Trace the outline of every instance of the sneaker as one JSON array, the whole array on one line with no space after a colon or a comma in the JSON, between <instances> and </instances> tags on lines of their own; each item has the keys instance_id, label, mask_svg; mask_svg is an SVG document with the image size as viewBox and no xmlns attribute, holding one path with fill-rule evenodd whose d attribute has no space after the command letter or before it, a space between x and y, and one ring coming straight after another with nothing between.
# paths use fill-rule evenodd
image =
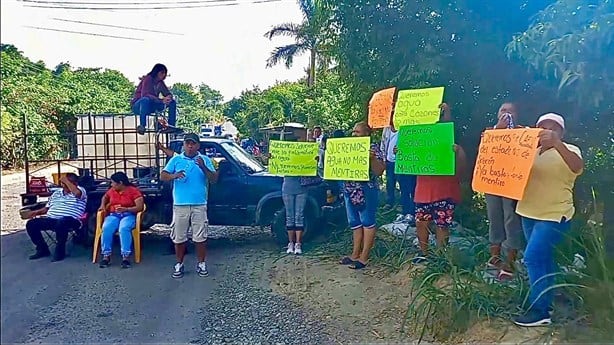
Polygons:
<instances>
[{"instance_id":1,"label":"sneaker","mask_svg":"<svg viewBox=\"0 0 614 345\"><path fill-rule=\"evenodd\" d=\"M176 263L174 267L174 272L173 270L172 277L175 278L182 278L184 274L184 267L183 263Z\"/></svg>"},{"instance_id":2,"label":"sneaker","mask_svg":"<svg viewBox=\"0 0 614 345\"><path fill-rule=\"evenodd\" d=\"M123 257L121 264L121 268L124 269L131 268L131 263L127 257L125 257L124 259Z\"/></svg>"},{"instance_id":3,"label":"sneaker","mask_svg":"<svg viewBox=\"0 0 614 345\"><path fill-rule=\"evenodd\" d=\"M137 133L141 135L144 135L145 133L145 127L141 125L137 126Z\"/></svg>"},{"instance_id":4,"label":"sneaker","mask_svg":"<svg viewBox=\"0 0 614 345\"><path fill-rule=\"evenodd\" d=\"M287 246L287 248L286 253L289 254L293 254L294 252L294 244L293 242L289 242Z\"/></svg>"},{"instance_id":5,"label":"sneaker","mask_svg":"<svg viewBox=\"0 0 614 345\"><path fill-rule=\"evenodd\" d=\"M196 270L199 276L201 277L205 277L209 275L207 268L206 262L201 262L197 264Z\"/></svg>"},{"instance_id":6,"label":"sneaker","mask_svg":"<svg viewBox=\"0 0 614 345\"><path fill-rule=\"evenodd\" d=\"M296 255L298 255L302 254L301 243L296 243L294 246L294 254Z\"/></svg>"},{"instance_id":7,"label":"sneaker","mask_svg":"<svg viewBox=\"0 0 614 345\"><path fill-rule=\"evenodd\" d=\"M523 315L519 316L514 319L514 323L519 326L528 327L546 326L551 324L551 318L548 312L540 312L531 310Z\"/></svg>"},{"instance_id":8,"label":"sneaker","mask_svg":"<svg viewBox=\"0 0 614 345\"><path fill-rule=\"evenodd\" d=\"M105 268L109 266L110 264L110 257L108 256L104 256L99 265L100 268Z\"/></svg>"},{"instance_id":9,"label":"sneaker","mask_svg":"<svg viewBox=\"0 0 614 345\"><path fill-rule=\"evenodd\" d=\"M417 255L419 256L416 256L411 260L412 264L417 265L423 264L427 262L428 260L426 256L422 255Z\"/></svg>"}]
</instances>

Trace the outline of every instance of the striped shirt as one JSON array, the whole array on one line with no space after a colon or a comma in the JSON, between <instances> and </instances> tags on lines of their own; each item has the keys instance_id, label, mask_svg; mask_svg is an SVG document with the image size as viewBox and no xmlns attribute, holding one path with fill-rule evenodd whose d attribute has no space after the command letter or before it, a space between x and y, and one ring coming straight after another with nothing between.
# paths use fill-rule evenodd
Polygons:
<instances>
[{"instance_id":1,"label":"striped shirt","mask_svg":"<svg viewBox=\"0 0 614 345\"><path fill-rule=\"evenodd\" d=\"M77 186L82 194L81 198L77 198L73 193L64 193L63 189L58 190L53 193L47 202L48 211L45 216L52 218L57 219L64 217L71 217L75 219L79 219L85 213L87 201L87 197L85 189L83 187Z\"/></svg>"}]
</instances>

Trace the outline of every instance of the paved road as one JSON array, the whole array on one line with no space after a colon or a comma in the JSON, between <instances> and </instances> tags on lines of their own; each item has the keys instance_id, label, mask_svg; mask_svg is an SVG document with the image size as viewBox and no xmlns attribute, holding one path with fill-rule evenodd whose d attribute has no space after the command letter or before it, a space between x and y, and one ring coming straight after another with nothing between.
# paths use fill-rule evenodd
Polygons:
<instances>
[{"instance_id":1,"label":"paved road","mask_svg":"<svg viewBox=\"0 0 614 345\"><path fill-rule=\"evenodd\" d=\"M265 258L279 253L267 238L257 238L249 242L242 242L218 240L209 245L210 277L200 278L194 272L195 258L192 251L185 261L188 269L183 279L175 280L170 277L174 257L161 254L167 242L159 238L145 237L142 263L130 269L119 269L117 257L110 268L101 269L89 261L90 251L74 245L70 257L62 262L53 263L47 258L31 261L26 258L33 250L26 233L20 232L2 236L1 251L2 276L1 280L2 330L1 343L132 343L136 344L159 343L235 343L292 344L336 343L348 337L333 324L325 325L281 296L274 295L269 288Z\"/></svg>"}]
</instances>

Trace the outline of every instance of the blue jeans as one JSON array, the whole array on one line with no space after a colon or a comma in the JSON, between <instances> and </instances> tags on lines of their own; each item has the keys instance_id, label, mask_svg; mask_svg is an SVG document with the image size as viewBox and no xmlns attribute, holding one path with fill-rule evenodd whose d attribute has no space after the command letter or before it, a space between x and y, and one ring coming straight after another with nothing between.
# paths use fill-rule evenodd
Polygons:
<instances>
[{"instance_id":1,"label":"blue jeans","mask_svg":"<svg viewBox=\"0 0 614 345\"><path fill-rule=\"evenodd\" d=\"M379 188L369 188L365 186L363 188L365 199L365 204L363 208L359 209L351 203L351 201L347 193L344 193L345 204L348 222L351 229L354 230L361 228L374 228L376 225L376 213L378 205L379 193Z\"/></svg>"},{"instance_id":2,"label":"blue jeans","mask_svg":"<svg viewBox=\"0 0 614 345\"><path fill-rule=\"evenodd\" d=\"M303 231L304 227L304 211L307 199L308 193L301 193L299 194L282 194L282 197L285 208L286 214L286 226L288 231Z\"/></svg>"},{"instance_id":3,"label":"blue jeans","mask_svg":"<svg viewBox=\"0 0 614 345\"><path fill-rule=\"evenodd\" d=\"M113 238L114 233L119 230L121 252L122 258L131 255L132 241L132 231L135 227L136 223L136 217L135 213L126 212L122 213L111 213L105 218L102 227L102 232L101 251L103 256L111 255Z\"/></svg>"},{"instance_id":4,"label":"blue jeans","mask_svg":"<svg viewBox=\"0 0 614 345\"><path fill-rule=\"evenodd\" d=\"M165 104L161 102L157 102L147 97L143 97L138 100L132 105L132 110L134 114L140 115L140 125L146 128L147 124L147 116L157 111L163 111L165 108ZM176 120L176 101L172 100L168 105L168 122L170 126L175 126Z\"/></svg>"},{"instance_id":5,"label":"blue jeans","mask_svg":"<svg viewBox=\"0 0 614 345\"><path fill-rule=\"evenodd\" d=\"M402 206L402 213L406 215L408 214L415 215L415 204L413 200L415 192L417 177L416 175L412 175L398 174L397 179L399 184L401 195L400 201Z\"/></svg>"},{"instance_id":6,"label":"blue jeans","mask_svg":"<svg viewBox=\"0 0 614 345\"><path fill-rule=\"evenodd\" d=\"M415 190L417 177L415 175L395 174L394 170L395 168L395 162L386 161L386 189L387 199L386 203L393 206L395 202L395 197L396 183L399 183L401 197L400 200L403 214L409 214L413 215L415 212L415 207L413 197Z\"/></svg>"},{"instance_id":7,"label":"blue jeans","mask_svg":"<svg viewBox=\"0 0 614 345\"><path fill-rule=\"evenodd\" d=\"M553 287L555 283L554 275L557 271L557 267L554 261L554 254L555 246L561 242L565 233L567 233L570 227L570 222L564 219L560 222L534 220L526 217L522 217L522 225L525 235L527 241L527 245L524 253L524 260L526 265L531 286L529 297L529 301L532 310L546 314L553 301Z\"/></svg>"}]
</instances>

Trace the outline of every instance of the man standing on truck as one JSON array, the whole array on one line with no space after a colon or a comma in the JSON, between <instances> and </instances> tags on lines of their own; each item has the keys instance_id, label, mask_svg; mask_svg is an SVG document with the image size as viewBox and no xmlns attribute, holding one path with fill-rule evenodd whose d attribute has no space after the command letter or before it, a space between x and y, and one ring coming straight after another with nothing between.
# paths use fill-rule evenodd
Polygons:
<instances>
[{"instance_id":1,"label":"man standing on truck","mask_svg":"<svg viewBox=\"0 0 614 345\"><path fill-rule=\"evenodd\" d=\"M62 189L55 191L50 197L46 207L38 210L31 211L25 216L30 219L26 224L26 230L32 241L36 247L36 253L29 257L30 261L51 255L49 248L42 235L42 231L47 230L53 230L56 234L56 239L57 243L52 261L60 261L64 259L66 254L65 249L69 231L74 230L78 230L81 226L80 220L85 212L87 201L86 190L82 187L78 186L78 176L73 173L68 173L60 178L60 184Z\"/></svg>"},{"instance_id":2,"label":"man standing on truck","mask_svg":"<svg viewBox=\"0 0 614 345\"><path fill-rule=\"evenodd\" d=\"M184 260L186 247L188 239L188 228L192 228L192 240L195 244L198 261L196 270L200 277L204 277L208 275L206 263L206 245L208 227L207 210L207 191L208 181L216 182L218 175L210 158L199 153L200 139L198 135L193 133L189 133L184 136L183 152L171 158L161 173L161 181L173 181L173 225L170 236L175 246L176 263L172 274L172 278L181 278L184 274Z\"/></svg>"}]
</instances>

